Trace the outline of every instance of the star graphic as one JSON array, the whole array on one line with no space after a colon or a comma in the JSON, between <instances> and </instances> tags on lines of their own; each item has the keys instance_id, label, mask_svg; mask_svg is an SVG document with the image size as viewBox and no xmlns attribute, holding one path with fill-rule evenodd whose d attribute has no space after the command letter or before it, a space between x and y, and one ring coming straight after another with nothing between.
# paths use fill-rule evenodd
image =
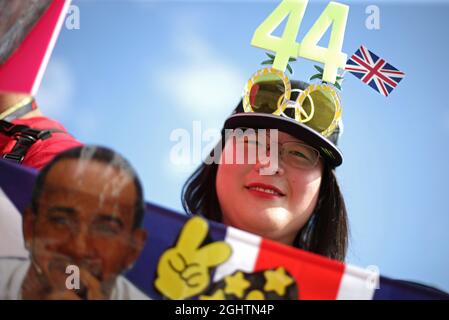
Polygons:
<instances>
[{"instance_id":1,"label":"star graphic","mask_svg":"<svg viewBox=\"0 0 449 320\"><path fill-rule=\"evenodd\" d=\"M246 299L247 300L265 300L265 297L263 293L259 290L253 290L247 294Z\"/></svg>"},{"instance_id":2,"label":"star graphic","mask_svg":"<svg viewBox=\"0 0 449 320\"><path fill-rule=\"evenodd\" d=\"M268 270L264 272L264 274L266 281L264 288L265 291L274 291L280 296L284 296L287 287L294 282L292 278L285 273L285 268L281 267L274 270Z\"/></svg>"},{"instance_id":3,"label":"star graphic","mask_svg":"<svg viewBox=\"0 0 449 320\"><path fill-rule=\"evenodd\" d=\"M247 281L244 277L242 272L238 272L233 275L228 276L224 279L226 284L225 291L226 294L233 294L239 298L243 298L244 292L249 286L250 288L250 282Z\"/></svg>"},{"instance_id":4,"label":"star graphic","mask_svg":"<svg viewBox=\"0 0 449 320\"><path fill-rule=\"evenodd\" d=\"M224 293L222 289L219 289L209 296L205 295L202 295L198 298L201 300L225 300L225 298Z\"/></svg>"}]
</instances>

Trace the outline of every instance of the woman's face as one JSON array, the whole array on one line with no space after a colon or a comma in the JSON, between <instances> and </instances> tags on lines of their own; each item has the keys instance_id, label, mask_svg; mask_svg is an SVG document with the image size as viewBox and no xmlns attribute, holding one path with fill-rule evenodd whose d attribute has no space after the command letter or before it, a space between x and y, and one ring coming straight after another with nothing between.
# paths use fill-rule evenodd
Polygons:
<instances>
[{"instance_id":1,"label":"woman's face","mask_svg":"<svg viewBox=\"0 0 449 320\"><path fill-rule=\"evenodd\" d=\"M317 203L323 169L321 158L316 166L310 169L303 169L292 166L279 159L278 164L278 171L272 175L260 175L260 169L269 166L269 163L261 163L257 158L254 164L248 164L246 160L244 164L226 163L223 158L225 154L231 151L236 154L236 141L230 137L226 142L217 173L216 182L216 189L223 216L223 223L270 239L291 245L297 233L305 224L311 215ZM301 141L286 133L278 132L278 140L280 144L287 141Z\"/></svg>"}]
</instances>

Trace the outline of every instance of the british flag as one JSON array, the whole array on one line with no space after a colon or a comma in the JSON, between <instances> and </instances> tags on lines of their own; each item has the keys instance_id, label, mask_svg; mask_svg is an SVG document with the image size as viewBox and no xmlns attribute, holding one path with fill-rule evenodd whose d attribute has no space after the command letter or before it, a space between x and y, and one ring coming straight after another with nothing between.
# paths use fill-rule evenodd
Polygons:
<instances>
[{"instance_id":1,"label":"british flag","mask_svg":"<svg viewBox=\"0 0 449 320\"><path fill-rule=\"evenodd\" d=\"M362 45L351 57L347 62L345 69L357 77L363 82L371 87L383 95L388 96L391 92L403 78L405 74L394 67L383 59L379 57Z\"/></svg>"}]
</instances>

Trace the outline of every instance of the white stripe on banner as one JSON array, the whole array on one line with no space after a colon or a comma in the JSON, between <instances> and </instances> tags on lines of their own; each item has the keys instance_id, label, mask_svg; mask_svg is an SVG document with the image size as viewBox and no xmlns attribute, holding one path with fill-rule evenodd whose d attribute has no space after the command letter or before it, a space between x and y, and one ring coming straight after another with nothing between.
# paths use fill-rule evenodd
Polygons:
<instances>
[{"instance_id":1,"label":"white stripe on banner","mask_svg":"<svg viewBox=\"0 0 449 320\"><path fill-rule=\"evenodd\" d=\"M231 274L238 270L245 272L252 272L254 268L259 251L261 239L261 237L231 227L227 227L225 241L232 247L232 254L228 261L216 268L213 282L217 282L226 276Z\"/></svg>"},{"instance_id":2,"label":"white stripe on banner","mask_svg":"<svg viewBox=\"0 0 449 320\"><path fill-rule=\"evenodd\" d=\"M378 271L374 270L364 269L357 267L349 265L345 265L345 270L343 274L338 293L337 300L371 300L374 295L374 291L379 285L379 275Z\"/></svg>"},{"instance_id":3,"label":"white stripe on banner","mask_svg":"<svg viewBox=\"0 0 449 320\"><path fill-rule=\"evenodd\" d=\"M28 257L28 253L25 248L24 243L22 229L22 216L0 187L0 257Z\"/></svg>"}]
</instances>

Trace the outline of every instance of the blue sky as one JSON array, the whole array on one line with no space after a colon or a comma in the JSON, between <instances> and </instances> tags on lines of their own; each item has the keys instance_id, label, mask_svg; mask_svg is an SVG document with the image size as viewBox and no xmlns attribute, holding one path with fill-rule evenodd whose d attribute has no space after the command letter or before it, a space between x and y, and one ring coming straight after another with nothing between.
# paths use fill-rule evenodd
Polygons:
<instances>
[{"instance_id":1,"label":"blue sky","mask_svg":"<svg viewBox=\"0 0 449 320\"><path fill-rule=\"evenodd\" d=\"M196 165L176 166L170 163L170 133L175 129L182 128L192 132L192 121L201 121L201 130L218 129L238 101L245 82L259 67L264 58L264 50L249 46L255 28L276 8L277 1L100 1L74 0L81 13L80 30L62 30L38 95L38 102L46 114L58 119L81 141L109 146L125 155L137 169L143 181L147 200L181 212L180 193L182 185ZM449 213L448 188L449 104L447 100L448 48L447 38L449 6L446 1L389 1L355 2L341 1L351 6L343 49L349 56L362 44L406 73L406 77L387 99L347 73L343 85L342 98L345 129L340 145L346 159L337 172L347 204L351 229L351 241L348 262L363 267L376 264L382 274L391 277L421 281L449 291ZM328 2L311 0L305 14L298 40L309 30ZM372 3L380 8L380 30L367 30L365 8ZM293 78L307 80L314 72L311 62L302 59L292 65L295 71Z\"/></svg>"}]
</instances>

